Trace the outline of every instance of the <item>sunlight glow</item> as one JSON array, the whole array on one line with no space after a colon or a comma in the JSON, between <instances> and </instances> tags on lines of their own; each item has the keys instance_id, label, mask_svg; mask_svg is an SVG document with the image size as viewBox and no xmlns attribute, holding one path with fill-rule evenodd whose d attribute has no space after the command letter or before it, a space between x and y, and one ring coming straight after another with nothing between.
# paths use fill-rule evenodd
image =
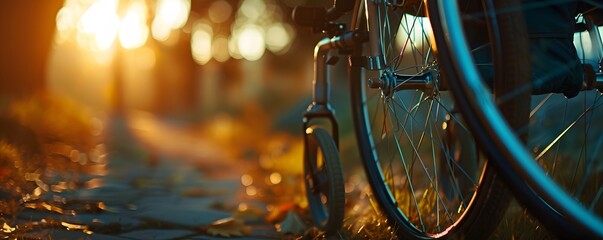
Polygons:
<instances>
[{"instance_id":1,"label":"sunlight glow","mask_svg":"<svg viewBox=\"0 0 603 240\"><path fill-rule=\"evenodd\" d=\"M154 39L161 41L166 41L169 37L172 30L182 28L186 23L190 14L191 2L190 0L158 0L157 4L157 8L156 15L153 21L152 26L152 35Z\"/></svg>"},{"instance_id":2,"label":"sunlight glow","mask_svg":"<svg viewBox=\"0 0 603 240\"><path fill-rule=\"evenodd\" d=\"M56 29L57 27L56 36L57 42L60 43L67 41L72 33L76 27L77 19L79 17L76 8L67 4L65 7L61 8L57 14L56 19Z\"/></svg>"},{"instance_id":3,"label":"sunlight glow","mask_svg":"<svg viewBox=\"0 0 603 240\"><path fill-rule=\"evenodd\" d=\"M205 64L213 58L218 62L225 62L232 58L253 61L260 59L267 50L280 55L288 51L295 36L295 31L292 26L282 21L282 11L271 0L242 0L237 10L226 0L216 0L209 5L207 19L198 21L190 27L184 28L188 21L191 10L191 0L65 0L64 6L56 14L56 26L55 43L60 44L75 42L81 48L95 53L94 57L103 63L110 62L113 57L117 39L120 46L126 49L136 49L145 46L150 37L166 45L172 45L178 41L179 37L191 37L191 49L194 60L199 64ZM213 29L214 25L228 23L231 18L235 21L231 23L230 36L221 30L219 34L214 34ZM142 65L144 69L154 65L154 61L149 61Z\"/></svg>"},{"instance_id":4,"label":"sunlight glow","mask_svg":"<svg viewBox=\"0 0 603 240\"><path fill-rule=\"evenodd\" d=\"M78 44L85 46L93 50L105 51L111 48L118 34L119 20L117 13L118 0L99 0L95 2L84 12L79 21L78 27L78 37L77 35Z\"/></svg>"},{"instance_id":5,"label":"sunlight glow","mask_svg":"<svg viewBox=\"0 0 603 240\"><path fill-rule=\"evenodd\" d=\"M247 60L251 61L255 61L261 58L265 51L265 42L263 33L262 29L254 25L248 25L243 28L238 39L238 48L241 55Z\"/></svg>"},{"instance_id":6,"label":"sunlight glow","mask_svg":"<svg viewBox=\"0 0 603 240\"><path fill-rule=\"evenodd\" d=\"M60 44L75 40L79 47L91 51L99 53L106 52L112 48L115 41L119 38L119 41L124 48L129 49L139 48L145 44L148 38L149 30L146 23L148 16L148 8L145 0L129 0L127 5L120 4L121 0L67 0L64 5L58 12L56 16L56 32L55 39L56 43ZM120 7L126 7L120 19Z\"/></svg>"},{"instance_id":7,"label":"sunlight glow","mask_svg":"<svg viewBox=\"0 0 603 240\"><path fill-rule=\"evenodd\" d=\"M119 39L122 46L127 49L131 49L138 48L142 46L146 43L148 37L149 31L148 27L146 26L147 12L147 7L144 1L139 0L132 3L128 8L126 14L123 18L120 25L119 34Z\"/></svg>"},{"instance_id":8,"label":"sunlight glow","mask_svg":"<svg viewBox=\"0 0 603 240\"><path fill-rule=\"evenodd\" d=\"M154 51L150 48L148 47L144 47L139 49L135 53L136 65L142 70L150 70L155 67L156 63L156 55Z\"/></svg>"},{"instance_id":9,"label":"sunlight glow","mask_svg":"<svg viewBox=\"0 0 603 240\"><path fill-rule=\"evenodd\" d=\"M428 46L423 44L429 44L429 46L435 47L435 42L432 36L432 29L430 23L427 18L412 16L414 15L405 14L399 27L398 33L396 36L396 44L398 49L402 49L406 44L406 51L413 51L413 47L421 49L422 47L426 47Z\"/></svg>"}]
</instances>

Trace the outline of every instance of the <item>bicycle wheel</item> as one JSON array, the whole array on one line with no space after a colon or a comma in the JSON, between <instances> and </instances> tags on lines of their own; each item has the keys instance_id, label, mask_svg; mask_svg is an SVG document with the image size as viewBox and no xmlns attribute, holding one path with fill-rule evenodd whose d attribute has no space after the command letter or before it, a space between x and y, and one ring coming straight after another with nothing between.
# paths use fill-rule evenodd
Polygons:
<instances>
[{"instance_id":1,"label":"bicycle wheel","mask_svg":"<svg viewBox=\"0 0 603 240\"><path fill-rule=\"evenodd\" d=\"M483 76L476 67L471 51L463 33L458 35L436 36L439 49L453 65L450 70L458 77L451 78L450 86L455 98L469 126L482 147L488 154L490 161L510 185L521 202L542 222L550 226L549 230L574 238L603 238L602 203L601 196L603 192L600 147L603 143L601 136L596 133L602 129L592 121L600 116L601 94L586 91L576 98L568 99L554 94L530 97L530 74L521 76L510 82L494 82L494 94L499 101L495 102L483 82ZM519 53L526 52L527 38L516 28L521 28L521 22L508 24L498 21L499 31L490 31L490 35L498 35L500 41L494 43L492 48L504 52L499 59L493 57L496 70L502 65L510 65L508 70L522 72L529 71L525 56L516 55L508 49L516 49ZM439 8L438 17L446 21L439 21L448 32L463 32L462 15L455 1L438 0ZM490 6L506 8L506 12L522 11L515 5L502 5L505 1L488 0ZM532 109L529 103L532 97Z\"/></svg>"},{"instance_id":2,"label":"bicycle wheel","mask_svg":"<svg viewBox=\"0 0 603 240\"><path fill-rule=\"evenodd\" d=\"M438 19L422 17L425 8L421 1L403 1L407 4L413 2L414 6L392 4L391 1L367 1L367 4L378 4L377 9L368 14L369 18L377 18L383 28L378 37L367 44L374 48L376 40L384 56L383 64L368 65L377 69L364 71L357 64L365 61L367 52L360 48L354 50L350 67L352 106L355 129L364 165L374 196L400 238L439 238L443 237L477 239L484 239L496 228L510 201L510 195L503 183L486 161L480 159L465 123L453 109L457 107L451 96L444 88L442 66L451 62L440 60L431 36L444 34L439 24L429 25ZM351 26L361 29L367 27L361 13L357 22Z\"/></svg>"},{"instance_id":3,"label":"bicycle wheel","mask_svg":"<svg viewBox=\"0 0 603 240\"><path fill-rule=\"evenodd\" d=\"M306 146L304 160L304 173L306 193L313 220L315 225L324 231L327 236L337 232L341 227L343 222L345 202L345 196L343 176L343 172L339 156L338 150L334 141L325 129L313 126L306 130L305 138Z\"/></svg>"}]
</instances>

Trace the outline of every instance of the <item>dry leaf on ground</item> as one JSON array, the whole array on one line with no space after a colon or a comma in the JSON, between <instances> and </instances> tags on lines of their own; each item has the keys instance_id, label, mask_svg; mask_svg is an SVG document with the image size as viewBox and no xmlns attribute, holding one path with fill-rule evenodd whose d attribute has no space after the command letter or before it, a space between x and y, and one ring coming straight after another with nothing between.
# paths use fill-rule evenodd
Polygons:
<instances>
[{"instance_id":1,"label":"dry leaf on ground","mask_svg":"<svg viewBox=\"0 0 603 240\"><path fill-rule=\"evenodd\" d=\"M295 203L291 202L287 202L278 206L269 213L266 217L266 221L273 224L282 221L286 218L287 214L292 210L295 209Z\"/></svg>"}]
</instances>

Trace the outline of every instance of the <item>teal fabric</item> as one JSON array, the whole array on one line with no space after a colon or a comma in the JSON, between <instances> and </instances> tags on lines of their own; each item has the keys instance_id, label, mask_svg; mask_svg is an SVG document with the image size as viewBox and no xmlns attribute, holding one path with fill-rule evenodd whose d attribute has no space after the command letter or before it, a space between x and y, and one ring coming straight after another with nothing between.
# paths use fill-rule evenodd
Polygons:
<instances>
[{"instance_id":1,"label":"teal fabric","mask_svg":"<svg viewBox=\"0 0 603 240\"><path fill-rule=\"evenodd\" d=\"M573 36L575 25L574 18L577 14L578 1L570 0L523 0L523 11L529 36L529 43L530 59L526 59L525 63L531 66L532 79L531 84L532 94L562 93L569 98L577 95L581 88L583 80L583 69L573 43ZM494 70L491 64L491 49L485 44L488 42L486 25L482 19L466 19L464 22L470 46L474 49L473 54L480 72L488 85L492 87ZM465 12L474 12L477 7L467 3Z\"/></svg>"},{"instance_id":2,"label":"teal fabric","mask_svg":"<svg viewBox=\"0 0 603 240\"><path fill-rule=\"evenodd\" d=\"M579 92L583 83L583 69L573 44L573 34L575 30L575 16L577 15L578 1L540 0L523 0L524 8L524 15L528 32L530 37L529 43L532 71L532 94L563 93L567 98L576 96Z\"/></svg>"}]
</instances>

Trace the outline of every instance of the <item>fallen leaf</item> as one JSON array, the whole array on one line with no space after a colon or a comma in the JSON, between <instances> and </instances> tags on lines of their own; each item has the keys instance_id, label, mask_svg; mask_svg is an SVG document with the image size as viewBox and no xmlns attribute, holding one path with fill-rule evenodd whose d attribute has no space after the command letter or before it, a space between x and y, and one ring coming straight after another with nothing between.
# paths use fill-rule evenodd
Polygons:
<instances>
[{"instance_id":1,"label":"fallen leaf","mask_svg":"<svg viewBox=\"0 0 603 240\"><path fill-rule=\"evenodd\" d=\"M65 222L61 222L61 225L65 227L68 230L87 230L89 226L76 224Z\"/></svg>"},{"instance_id":2,"label":"fallen leaf","mask_svg":"<svg viewBox=\"0 0 603 240\"><path fill-rule=\"evenodd\" d=\"M292 202L288 202L280 205L270 212L266 217L266 221L273 224L282 221L293 208L294 210L295 204Z\"/></svg>"},{"instance_id":3,"label":"fallen leaf","mask_svg":"<svg viewBox=\"0 0 603 240\"><path fill-rule=\"evenodd\" d=\"M3 232L6 233L11 233L17 229L13 227L12 227L6 223L4 223L2 229Z\"/></svg>"},{"instance_id":4,"label":"fallen leaf","mask_svg":"<svg viewBox=\"0 0 603 240\"><path fill-rule=\"evenodd\" d=\"M231 217L221 219L216 221L207 227L207 233L214 236L227 237L238 237L247 236L251 235L252 230L250 226L245 225L242 221Z\"/></svg>"}]
</instances>

